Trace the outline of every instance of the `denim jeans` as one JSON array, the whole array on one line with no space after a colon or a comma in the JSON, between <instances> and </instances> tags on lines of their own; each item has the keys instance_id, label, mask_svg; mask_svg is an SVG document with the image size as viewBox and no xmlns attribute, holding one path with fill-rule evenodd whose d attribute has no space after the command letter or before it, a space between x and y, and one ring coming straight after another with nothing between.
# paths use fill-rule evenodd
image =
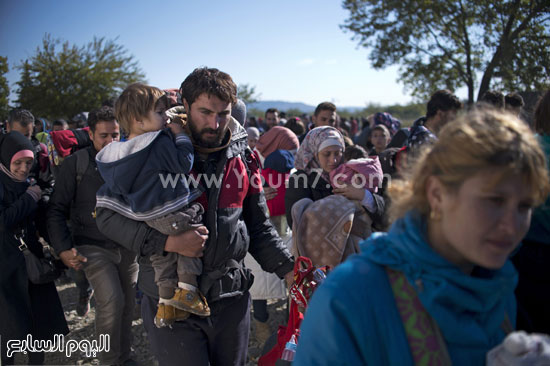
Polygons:
<instances>
[{"instance_id":1,"label":"denim jeans","mask_svg":"<svg viewBox=\"0 0 550 366\"><path fill-rule=\"evenodd\" d=\"M135 301L135 288L137 280L138 266L136 259L136 254L124 248L108 249L90 245L77 246L78 251L88 260L83 266L86 276L92 286L96 303L96 312L95 325L96 337L102 334L110 334L110 351L100 353L99 358L102 364L112 365L122 363L130 358L130 354L133 337L131 330Z\"/></svg>"}]
</instances>

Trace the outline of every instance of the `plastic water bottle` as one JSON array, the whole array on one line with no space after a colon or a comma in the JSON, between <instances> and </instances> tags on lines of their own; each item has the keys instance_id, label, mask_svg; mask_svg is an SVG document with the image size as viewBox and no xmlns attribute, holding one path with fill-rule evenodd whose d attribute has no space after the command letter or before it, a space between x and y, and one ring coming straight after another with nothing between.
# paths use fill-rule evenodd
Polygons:
<instances>
[{"instance_id":1,"label":"plastic water bottle","mask_svg":"<svg viewBox=\"0 0 550 366\"><path fill-rule=\"evenodd\" d=\"M295 335L292 335L290 341L286 343L285 348L282 353L281 360L289 361L293 361L296 351L297 346L296 337Z\"/></svg>"},{"instance_id":2,"label":"plastic water bottle","mask_svg":"<svg viewBox=\"0 0 550 366\"><path fill-rule=\"evenodd\" d=\"M317 284L321 284L326 278L326 276L324 272L319 268L313 272L313 277Z\"/></svg>"}]
</instances>

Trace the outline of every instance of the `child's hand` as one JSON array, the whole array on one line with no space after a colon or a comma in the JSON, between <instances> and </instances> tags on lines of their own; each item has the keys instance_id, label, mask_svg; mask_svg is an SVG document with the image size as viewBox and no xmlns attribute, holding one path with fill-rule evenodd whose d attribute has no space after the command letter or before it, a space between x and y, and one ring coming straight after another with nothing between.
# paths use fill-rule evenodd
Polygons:
<instances>
[{"instance_id":1,"label":"child's hand","mask_svg":"<svg viewBox=\"0 0 550 366\"><path fill-rule=\"evenodd\" d=\"M176 106L166 110L165 114L168 116L171 121L173 121L176 116L181 115L186 115L186 112L184 107L182 106Z\"/></svg>"},{"instance_id":2,"label":"child's hand","mask_svg":"<svg viewBox=\"0 0 550 366\"><path fill-rule=\"evenodd\" d=\"M170 127L173 133L176 134L184 132L187 124L187 115L185 110L183 106L177 106L167 110L165 113L169 118L168 127ZM176 127L172 128L172 125L180 126L184 129L180 129Z\"/></svg>"},{"instance_id":3,"label":"child's hand","mask_svg":"<svg viewBox=\"0 0 550 366\"><path fill-rule=\"evenodd\" d=\"M184 127L179 124L175 123L171 123L166 126L171 130L171 132L175 135L180 134L184 132Z\"/></svg>"},{"instance_id":4,"label":"child's hand","mask_svg":"<svg viewBox=\"0 0 550 366\"><path fill-rule=\"evenodd\" d=\"M27 191L36 202L38 202L42 196L42 192L41 188L37 185L32 185L27 188Z\"/></svg>"}]
</instances>

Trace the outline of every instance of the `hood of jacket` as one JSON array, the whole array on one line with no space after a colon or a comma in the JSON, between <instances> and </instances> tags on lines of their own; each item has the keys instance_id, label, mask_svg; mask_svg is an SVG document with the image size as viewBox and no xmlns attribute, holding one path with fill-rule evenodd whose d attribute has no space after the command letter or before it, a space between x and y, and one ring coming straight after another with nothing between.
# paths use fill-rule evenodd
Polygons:
<instances>
[{"instance_id":1,"label":"hood of jacket","mask_svg":"<svg viewBox=\"0 0 550 366\"><path fill-rule=\"evenodd\" d=\"M228 147L227 152L228 152L227 156L229 157L236 156L240 154L243 148L240 144L236 145L235 143L239 141L246 141L248 135L245 128L233 117L230 118L228 130L231 130L231 140ZM246 148L247 144L243 147L245 148Z\"/></svg>"},{"instance_id":2,"label":"hood of jacket","mask_svg":"<svg viewBox=\"0 0 550 366\"><path fill-rule=\"evenodd\" d=\"M115 194L126 195L130 193L133 185L137 177L140 173L140 168L148 158L152 143L163 134L170 134L165 130L145 133L129 140L124 142L112 142L97 153L96 158L97 165L105 182Z\"/></svg>"},{"instance_id":3,"label":"hood of jacket","mask_svg":"<svg viewBox=\"0 0 550 366\"><path fill-rule=\"evenodd\" d=\"M375 263L403 272L408 280L415 289L426 310L436 321L447 341L460 346L484 349L500 342L503 336L501 326L506 314L515 325L515 311L514 290L517 283L517 273L509 259L500 270L488 270L477 267L472 275L465 274L456 266L435 252L428 243L426 237L427 222L419 213L411 211L392 225L388 233L376 233L361 243L362 254ZM512 308L514 313L509 313Z\"/></svg>"}]
</instances>

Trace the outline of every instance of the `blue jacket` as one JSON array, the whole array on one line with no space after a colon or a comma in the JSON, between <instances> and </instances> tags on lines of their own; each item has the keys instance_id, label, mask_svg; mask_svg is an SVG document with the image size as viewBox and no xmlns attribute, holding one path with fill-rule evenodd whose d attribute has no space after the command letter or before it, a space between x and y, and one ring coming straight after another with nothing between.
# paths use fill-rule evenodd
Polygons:
<instances>
[{"instance_id":1,"label":"blue jacket","mask_svg":"<svg viewBox=\"0 0 550 366\"><path fill-rule=\"evenodd\" d=\"M514 289L517 282L517 274L510 260L498 271L476 269L476 275L469 276L432 250L425 238L425 223L421 216L412 212L394 223L388 233L376 233L361 243L361 253L351 257L332 272L316 292L308 308L302 326L294 365L396 365L405 366L414 364L405 332L384 267L389 267L403 272L418 294L420 300L427 311L436 321L446 342L448 351L454 365L485 365L485 354L504 339L505 335L501 327L506 313L511 321L515 325L515 306ZM423 291L416 286L419 279L422 284Z\"/></svg>"},{"instance_id":2,"label":"blue jacket","mask_svg":"<svg viewBox=\"0 0 550 366\"><path fill-rule=\"evenodd\" d=\"M171 132L167 129L143 134L125 142L113 142L101 150L96 156L97 166L105 183L97 192L97 207L103 207L108 208L136 221L145 221L158 218L179 210L198 198L202 192L198 189L190 189L186 179L193 165L193 148L189 137L183 133L177 135L174 142Z\"/></svg>"},{"instance_id":3,"label":"blue jacket","mask_svg":"<svg viewBox=\"0 0 550 366\"><path fill-rule=\"evenodd\" d=\"M291 151L285 150L276 150L268 155L265 159L264 164L264 168L269 168L274 170L280 173L287 173L291 171L294 167L294 160L295 162L294 156Z\"/></svg>"},{"instance_id":4,"label":"blue jacket","mask_svg":"<svg viewBox=\"0 0 550 366\"><path fill-rule=\"evenodd\" d=\"M550 245L550 196L545 203L535 209L532 216L530 228L524 240L534 242L547 244ZM550 135L541 135L539 139L547 160L548 167L550 168Z\"/></svg>"}]
</instances>

